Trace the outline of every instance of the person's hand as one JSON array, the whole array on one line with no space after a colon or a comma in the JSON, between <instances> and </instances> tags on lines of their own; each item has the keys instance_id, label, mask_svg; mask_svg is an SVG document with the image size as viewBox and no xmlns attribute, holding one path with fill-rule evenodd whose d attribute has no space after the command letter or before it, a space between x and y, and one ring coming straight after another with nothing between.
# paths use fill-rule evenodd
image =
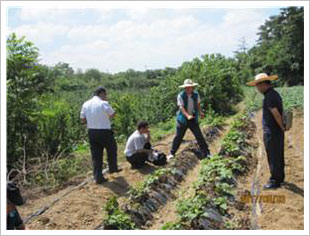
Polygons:
<instances>
[{"instance_id":1,"label":"person's hand","mask_svg":"<svg viewBox=\"0 0 310 236\"><path fill-rule=\"evenodd\" d=\"M202 111L200 114L200 118L203 119L205 118L205 115Z\"/></svg>"},{"instance_id":2,"label":"person's hand","mask_svg":"<svg viewBox=\"0 0 310 236\"><path fill-rule=\"evenodd\" d=\"M147 130L146 134L147 134L148 139L150 139L150 130Z\"/></svg>"},{"instance_id":3,"label":"person's hand","mask_svg":"<svg viewBox=\"0 0 310 236\"><path fill-rule=\"evenodd\" d=\"M192 115L188 115L187 119L190 120L194 119L194 116Z\"/></svg>"},{"instance_id":4,"label":"person's hand","mask_svg":"<svg viewBox=\"0 0 310 236\"><path fill-rule=\"evenodd\" d=\"M102 97L102 100L107 101L108 101L108 98L106 94L105 93Z\"/></svg>"}]
</instances>

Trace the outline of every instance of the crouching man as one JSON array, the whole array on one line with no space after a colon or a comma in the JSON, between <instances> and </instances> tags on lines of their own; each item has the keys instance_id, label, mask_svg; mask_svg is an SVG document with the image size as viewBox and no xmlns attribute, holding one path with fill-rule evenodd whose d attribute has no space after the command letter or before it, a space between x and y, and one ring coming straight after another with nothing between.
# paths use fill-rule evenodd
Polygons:
<instances>
[{"instance_id":1,"label":"crouching man","mask_svg":"<svg viewBox=\"0 0 310 236\"><path fill-rule=\"evenodd\" d=\"M150 141L151 137L150 136L149 124L145 121L140 121L137 126L137 131L133 132L127 141L126 147L124 152L127 160L131 165L132 169L139 169L144 166L146 161L150 162L156 165L162 165L166 164L166 158L165 154L157 152L158 151L153 150Z\"/></svg>"}]
</instances>

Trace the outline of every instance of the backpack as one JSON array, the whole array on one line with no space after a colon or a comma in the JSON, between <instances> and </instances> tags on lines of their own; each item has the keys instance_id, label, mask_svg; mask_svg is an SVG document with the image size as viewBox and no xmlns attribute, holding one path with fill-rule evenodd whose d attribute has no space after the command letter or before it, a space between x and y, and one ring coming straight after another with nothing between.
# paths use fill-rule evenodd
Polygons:
<instances>
[{"instance_id":1,"label":"backpack","mask_svg":"<svg viewBox=\"0 0 310 236\"><path fill-rule=\"evenodd\" d=\"M293 116L293 115L292 111L283 111L283 115L282 117L284 126L287 132L292 126Z\"/></svg>"},{"instance_id":2,"label":"backpack","mask_svg":"<svg viewBox=\"0 0 310 236\"><path fill-rule=\"evenodd\" d=\"M160 166L165 165L167 163L167 159L165 154L156 150L155 149L151 156L151 158L149 158L149 161L155 165Z\"/></svg>"}]
</instances>

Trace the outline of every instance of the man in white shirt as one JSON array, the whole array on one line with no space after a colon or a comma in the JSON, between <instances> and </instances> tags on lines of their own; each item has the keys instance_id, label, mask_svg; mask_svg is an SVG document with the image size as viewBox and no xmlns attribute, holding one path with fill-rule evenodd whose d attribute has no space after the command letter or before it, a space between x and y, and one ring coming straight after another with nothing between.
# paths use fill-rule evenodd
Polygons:
<instances>
[{"instance_id":1,"label":"man in white shirt","mask_svg":"<svg viewBox=\"0 0 310 236\"><path fill-rule=\"evenodd\" d=\"M150 133L148 125L149 124L145 121L140 121L137 126L137 130L136 131L132 133L127 142L126 147L124 152L127 159L129 163L131 163L133 169L139 169L143 167L148 158L152 153L150 141Z\"/></svg>"},{"instance_id":2,"label":"man in white shirt","mask_svg":"<svg viewBox=\"0 0 310 236\"><path fill-rule=\"evenodd\" d=\"M107 151L109 171L110 173L114 173L122 170L117 168L117 146L111 126L110 118L115 117L115 112L109 104L107 100L107 93L105 87L98 87L94 93L94 97L84 103L81 110L80 117L83 124L87 124L90 145L93 164L93 172L94 178L97 184L101 184L107 181L107 179L103 177L102 173L103 157L103 151L105 147Z\"/></svg>"}]
</instances>

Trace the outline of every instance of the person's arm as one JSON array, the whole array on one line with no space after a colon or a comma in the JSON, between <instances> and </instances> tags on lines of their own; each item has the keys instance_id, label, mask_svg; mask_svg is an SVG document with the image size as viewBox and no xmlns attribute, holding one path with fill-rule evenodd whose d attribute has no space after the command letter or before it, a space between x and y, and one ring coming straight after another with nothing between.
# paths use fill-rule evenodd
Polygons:
<instances>
[{"instance_id":1,"label":"person's arm","mask_svg":"<svg viewBox=\"0 0 310 236\"><path fill-rule=\"evenodd\" d=\"M109 118L114 118L115 116L115 112L111 115L109 115Z\"/></svg>"},{"instance_id":2,"label":"person's arm","mask_svg":"<svg viewBox=\"0 0 310 236\"><path fill-rule=\"evenodd\" d=\"M26 228L24 224L19 225L21 226L16 227L17 230L26 230Z\"/></svg>"},{"instance_id":3,"label":"person's arm","mask_svg":"<svg viewBox=\"0 0 310 236\"><path fill-rule=\"evenodd\" d=\"M103 108L106 113L108 114L109 118L111 118L115 117L115 112L114 110L106 100L103 104Z\"/></svg>"},{"instance_id":4,"label":"person's arm","mask_svg":"<svg viewBox=\"0 0 310 236\"><path fill-rule=\"evenodd\" d=\"M87 122L86 118L81 118L81 124L83 124L83 125L87 123Z\"/></svg>"},{"instance_id":5,"label":"person's arm","mask_svg":"<svg viewBox=\"0 0 310 236\"><path fill-rule=\"evenodd\" d=\"M80 113L81 123L82 125L83 123L83 125L87 123L85 111L85 107L83 103L83 105Z\"/></svg>"},{"instance_id":6,"label":"person's arm","mask_svg":"<svg viewBox=\"0 0 310 236\"><path fill-rule=\"evenodd\" d=\"M184 107L185 106L180 106L181 111L188 120L190 120L194 118L194 116L188 114L188 113Z\"/></svg>"},{"instance_id":7,"label":"person's arm","mask_svg":"<svg viewBox=\"0 0 310 236\"><path fill-rule=\"evenodd\" d=\"M135 153L146 153L148 154L153 152L153 150L145 149L145 141L141 139L143 138L136 138L134 141Z\"/></svg>"},{"instance_id":8,"label":"person's arm","mask_svg":"<svg viewBox=\"0 0 310 236\"><path fill-rule=\"evenodd\" d=\"M24 230L26 229L23 221L21 218L21 217L17 209L16 210L16 215L15 228L18 230Z\"/></svg>"},{"instance_id":9,"label":"person's arm","mask_svg":"<svg viewBox=\"0 0 310 236\"><path fill-rule=\"evenodd\" d=\"M205 116L205 115L201 109L200 102L198 104L199 113L202 120Z\"/></svg>"},{"instance_id":10,"label":"person's arm","mask_svg":"<svg viewBox=\"0 0 310 236\"><path fill-rule=\"evenodd\" d=\"M201 120L202 119L206 116L205 115L201 108L201 103L200 96L198 93L198 102L197 100L198 104L198 109L200 116Z\"/></svg>"},{"instance_id":11,"label":"person's arm","mask_svg":"<svg viewBox=\"0 0 310 236\"><path fill-rule=\"evenodd\" d=\"M145 149L139 149L134 152L139 153L145 153L149 154L153 152L153 150Z\"/></svg>"},{"instance_id":12,"label":"person's arm","mask_svg":"<svg viewBox=\"0 0 310 236\"><path fill-rule=\"evenodd\" d=\"M285 131L285 128L283 123L282 116L279 111L277 107L278 107L278 104L282 101L280 101L278 96L274 93L268 93L265 98L266 102L266 104L269 110L274 118L276 122L283 131Z\"/></svg>"},{"instance_id":13,"label":"person's arm","mask_svg":"<svg viewBox=\"0 0 310 236\"><path fill-rule=\"evenodd\" d=\"M151 138L150 131L148 131L147 136L146 142L149 143L150 143Z\"/></svg>"},{"instance_id":14,"label":"person's arm","mask_svg":"<svg viewBox=\"0 0 310 236\"><path fill-rule=\"evenodd\" d=\"M272 108L269 108L269 109L277 123L284 132L285 130L285 128L283 122L282 117L280 113L276 107Z\"/></svg>"}]
</instances>

